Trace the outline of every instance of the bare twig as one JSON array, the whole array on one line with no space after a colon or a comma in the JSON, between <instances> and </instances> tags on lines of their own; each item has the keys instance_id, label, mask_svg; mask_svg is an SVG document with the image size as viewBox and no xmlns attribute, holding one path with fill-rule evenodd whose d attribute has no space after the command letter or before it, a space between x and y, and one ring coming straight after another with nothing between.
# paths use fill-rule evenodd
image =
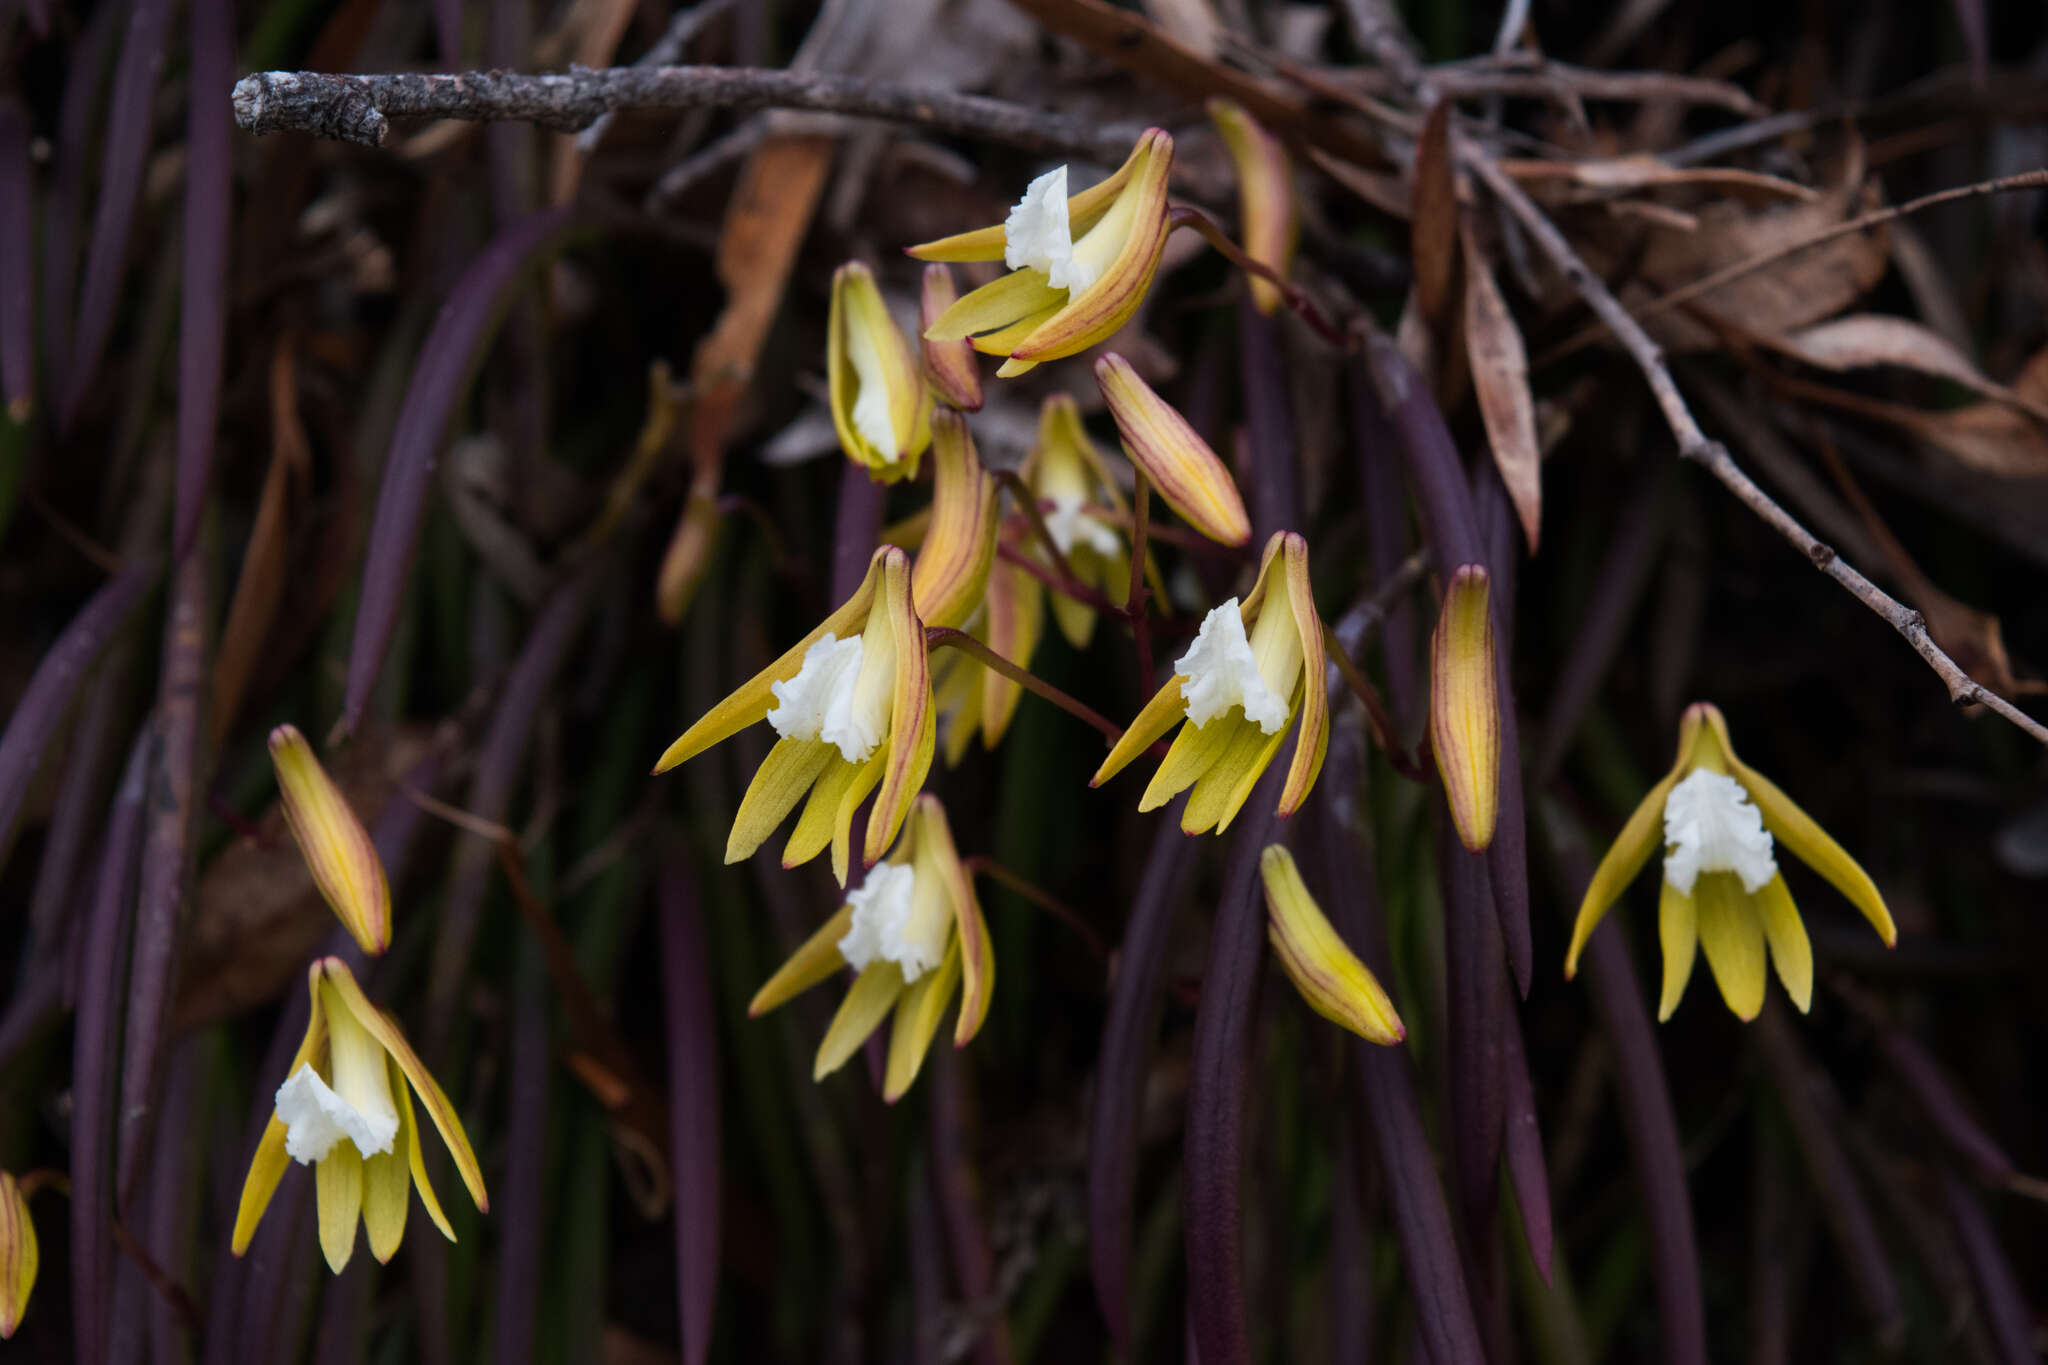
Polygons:
<instances>
[{"instance_id":1,"label":"bare twig","mask_svg":"<svg viewBox=\"0 0 2048 1365\"><path fill-rule=\"evenodd\" d=\"M1718 108L1754 119L1772 112L1739 87L1720 80L1660 72L1613 72L1592 70L1529 54L1501 55L1426 68L1430 84L1440 95L1461 100L1487 96L1523 96L1565 101L1579 98L1620 102L1671 102ZM1382 73L1367 73L1366 80L1352 82L1369 91L1386 94L1397 84Z\"/></svg>"},{"instance_id":2,"label":"bare twig","mask_svg":"<svg viewBox=\"0 0 2048 1365\"><path fill-rule=\"evenodd\" d=\"M698 34L711 22L733 8L734 0L704 0L704 2L678 12L672 18L667 29L632 65L637 68L660 67L675 64ZM596 150L616 111L606 111L578 135L576 146L577 153L587 157Z\"/></svg>"},{"instance_id":3,"label":"bare twig","mask_svg":"<svg viewBox=\"0 0 2048 1365\"><path fill-rule=\"evenodd\" d=\"M912 88L824 72L704 66L593 69L574 67L567 73L532 74L497 71L429 75L413 73L358 75L273 71L248 75L234 86L233 103L238 126L257 135L292 130L376 147L384 143L390 117L530 122L562 132L580 132L605 113L631 109L794 108L884 120L991 139L1045 155L1076 155L1114 163L1125 157L1140 130L1031 109L1000 100L933 89Z\"/></svg>"}]
</instances>

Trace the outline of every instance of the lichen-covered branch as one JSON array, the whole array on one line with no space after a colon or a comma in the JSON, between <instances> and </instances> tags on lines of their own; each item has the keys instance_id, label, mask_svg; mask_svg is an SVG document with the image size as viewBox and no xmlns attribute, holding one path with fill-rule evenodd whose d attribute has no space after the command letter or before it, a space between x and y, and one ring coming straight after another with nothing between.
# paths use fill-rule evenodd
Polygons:
<instances>
[{"instance_id":1,"label":"lichen-covered branch","mask_svg":"<svg viewBox=\"0 0 2048 1365\"><path fill-rule=\"evenodd\" d=\"M497 71L355 75L278 71L254 73L235 84L232 99L237 124L254 134L293 131L373 146L384 143L391 118L525 121L563 132L581 131L604 114L628 110L791 108L884 120L998 141L1040 154L1120 161L1140 132L979 96L885 84L857 77L817 72L713 66L573 68L564 73L531 74Z\"/></svg>"}]
</instances>

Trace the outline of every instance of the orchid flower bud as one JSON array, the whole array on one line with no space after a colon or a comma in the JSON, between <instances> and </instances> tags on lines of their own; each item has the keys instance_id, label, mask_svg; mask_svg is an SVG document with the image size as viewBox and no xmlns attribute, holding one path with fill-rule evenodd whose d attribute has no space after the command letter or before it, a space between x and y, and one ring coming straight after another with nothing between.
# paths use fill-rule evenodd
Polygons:
<instances>
[{"instance_id":1,"label":"orchid flower bud","mask_svg":"<svg viewBox=\"0 0 2048 1365\"><path fill-rule=\"evenodd\" d=\"M302 733L288 723L271 731L269 747L282 796L282 810L320 893L366 954L380 955L390 946L392 905L385 871L372 841L339 788L322 767Z\"/></svg>"},{"instance_id":2,"label":"orchid flower bud","mask_svg":"<svg viewBox=\"0 0 2048 1365\"><path fill-rule=\"evenodd\" d=\"M1260 869L1269 916L1268 937L1278 961L1306 1003L1320 1015L1370 1041L1387 1047L1405 1040L1405 1029L1389 997L1373 974L1338 935L1305 885L1292 855L1284 845L1270 845L1261 854Z\"/></svg>"},{"instance_id":3,"label":"orchid flower bud","mask_svg":"<svg viewBox=\"0 0 2048 1365\"><path fill-rule=\"evenodd\" d=\"M890 483L917 476L920 458L929 443L932 400L917 359L892 320L871 272L860 262L848 262L834 273L828 324L828 397L835 428L846 455L878 482Z\"/></svg>"},{"instance_id":4,"label":"orchid flower bud","mask_svg":"<svg viewBox=\"0 0 2048 1365\"><path fill-rule=\"evenodd\" d=\"M1298 237L1298 221L1293 192L1291 166L1285 147L1234 101L1220 97L1209 100L1206 108L1232 158L1238 177L1242 245L1247 255L1284 278L1288 276ZM1254 277L1250 282L1251 299L1262 314L1273 315L1284 301L1280 291L1272 281Z\"/></svg>"},{"instance_id":5,"label":"orchid flower bud","mask_svg":"<svg viewBox=\"0 0 2048 1365\"><path fill-rule=\"evenodd\" d=\"M1458 568L1446 592L1432 642L1429 722L1432 748L1459 840L1470 853L1484 850L1492 841L1499 811L1500 726L1495 637L1491 618L1489 577L1484 567L1469 563Z\"/></svg>"},{"instance_id":6,"label":"orchid flower bud","mask_svg":"<svg viewBox=\"0 0 2048 1365\"><path fill-rule=\"evenodd\" d=\"M1127 453L1170 507L1204 536L1228 546L1244 545L1251 537L1251 525L1240 494L1222 462L1182 415L1151 390L1122 356L1112 353L1102 356L1095 364L1096 377Z\"/></svg>"}]
</instances>

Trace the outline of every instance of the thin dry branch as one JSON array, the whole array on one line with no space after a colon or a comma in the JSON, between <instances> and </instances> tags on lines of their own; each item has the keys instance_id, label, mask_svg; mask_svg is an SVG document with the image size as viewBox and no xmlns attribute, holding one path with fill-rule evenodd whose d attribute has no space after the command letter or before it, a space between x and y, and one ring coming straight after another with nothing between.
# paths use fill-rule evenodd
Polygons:
<instances>
[{"instance_id":1,"label":"thin dry branch","mask_svg":"<svg viewBox=\"0 0 2048 1365\"><path fill-rule=\"evenodd\" d=\"M823 72L707 66L572 68L566 73L532 74L496 71L442 74L403 73L358 75L274 71L251 74L235 84L232 98L237 124L253 134L294 131L373 146L384 143L392 117L530 122L561 132L579 132L607 113L628 110L791 108L879 119L1001 142L1044 155L1080 156L1115 163L1125 156L1141 130L1035 110L1000 100L939 90L907 87Z\"/></svg>"},{"instance_id":2,"label":"thin dry branch","mask_svg":"<svg viewBox=\"0 0 2048 1365\"><path fill-rule=\"evenodd\" d=\"M1747 476L1722 443L1705 436L1675 383L1661 349L1601 279L1587 265L1550 219L1479 144L1458 132L1453 142L1459 162L1479 178L1524 228L1630 356L1648 384L1682 457L1701 465L1818 568L1893 627L1934 670L1957 705L1982 704L2047 746L2048 728L1972 678L1932 640L1921 613L1893 599L1821 541ZM1425 102L1435 94L1430 79L1407 46L1397 18L1383 0L1345 0L1356 37L1389 72L1404 80ZM1970 187L1951 196L1987 192L1983 187Z\"/></svg>"}]
</instances>

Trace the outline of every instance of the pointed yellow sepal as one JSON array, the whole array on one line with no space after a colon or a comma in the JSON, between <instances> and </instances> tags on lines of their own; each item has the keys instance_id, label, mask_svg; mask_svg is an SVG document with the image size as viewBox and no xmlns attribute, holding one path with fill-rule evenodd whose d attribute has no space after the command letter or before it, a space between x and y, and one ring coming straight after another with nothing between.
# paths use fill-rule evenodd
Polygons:
<instances>
[{"instance_id":1,"label":"pointed yellow sepal","mask_svg":"<svg viewBox=\"0 0 2048 1365\"><path fill-rule=\"evenodd\" d=\"M1240 494L1223 463L1183 417L1152 390L1124 358L1111 352L1096 360L1095 376L1120 433L1126 452L1167 504L1196 530L1222 544L1239 546L1249 541L1252 528Z\"/></svg>"},{"instance_id":2,"label":"pointed yellow sepal","mask_svg":"<svg viewBox=\"0 0 2048 1365\"><path fill-rule=\"evenodd\" d=\"M1125 164L1110 178L1067 200L1066 213L1072 255L1096 273L1081 289L1053 287L1046 270L1026 265L960 299L925 330L928 341L970 340L977 350L1006 357L998 377L1019 375L1041 362L1075 354L1107 339L1125 324L1138 307L1157 270L1170 227L1167 190L1172 160L1172 138L1154 127L1142 134ZM1006 224L908 248L910 255L929 261L998 260L1010 255Z\"/></svg>"},{"instance_id":3,"label":"pointed yellow sepal","mask_svg":"<svg viewBox=\"0 0 2048 1365\"><path fill-rule=\"evenodd\" d=\"M1269 916L1268 939L1280 964L1306 1003L1320 1015L1378 1045L1393 1046L1405 1040L1405 1029L1391 1001L1374 975L1341 939L1307 888L1291 853L1284 845L1269 845L1261 854L1260 869Z\"/></svg>"},{"instance_id":4,"label":"pointed yellow sepal","mask_svg":"<svg viewBox=\"0 0 2048 1365\"><path fill-rule=\"evenodd\" d=\"M1429 721L1433 754L1460 841L1469 852L1483 851L1492 841L1499 810L1500 720L1489 579L1485 568L1469 563L1458 568L1448 585L1432 640Z\"/></svg>"},{"instance_id":5,"label":"pointed yellow sepal","mask_svg":"<svg viewBox=\"0 0 2048 1365\"><path fill-rule=\"evenodd\" d=\"M1740 1019L1752 1020L1763 1006L1769 963L1795 1006L1804 1013L1812 1003L1813 961L1810 941L1787 885L1768 857L1773 846L1786 848L1809 864L1849 899L1891 947L1897 931L1879 892L1863 869L1778 787L1736 758L1723 715L1710 704L1696 702L1682 717L1676 763L1633 813L1596 870L1584 896L1566 958L1566 977L1574 975L1581 950L1604 914L1665 839L1666 807L1683 782L1689 794L1701 782L1716 781L1731 794L1723 808L1727 820L1749 815L1755 846L1747 856L1764 858L1763 866L1741 873L1742 862L1700 865L1694 852L1691 890L1681 890L1686 876L1669 872L1660 889L1659 934L1664 966L1658 1017L1668 1020L1690 979L1696 952L1702 949L1724 1001ZM1697 818L1676 815L1679 845L1701 846Z\"/></svg>"},{"instance_id":6,"label":"pointed yellow sepal","mask_svg":"<svg viewBox=\"0 0 2048 1365\"><path fill-rule=\"evenodd\" d=\"M934 490L930 521L913 567L912 592L917 613L928 626L960 627L982 602L996 553L998 502L996 483L983 469L965 420L957 412L942 410L933 415Z\"/></svg>"},{"instance_id":7,"label":"pointed yellow sepal","mask_svg":"<svg viewBox=\"0 0 2048 1365\"><path fill-rule=\"evenodd\" d=\"M39 1247L25 1192L12 1174L0 1170L0 1340L11 1338L21 1324L39 1269Z\"/></svg>"},{"instance_id":8,"label":"pointed yellow sepal","mask_svg":"<svg viewBox=\"0 0 2048 1365\"><path fill-rule=\"evenodd\" d=\"M1219 97L1208 100L1207 110L1232 159L1238 180L1242 245L1247 255L1283 278L1288 276L1298 237L1298 221L1293 190L1291 163L1284 146L1234 101ZM1284 299L1273 282L1255 277L1249 282L1252 299L1259 311L1270 316L1279 309Z\"/></svg>"},{"instance_id":9,"label":"pointed yellow sepal","mask_svg":"<svg viewBox=\"0 0 2048 1365\"><path fill-rule=\"evenodd\" d=\"M845 454L878 482L894 482L916 476L922 454L929 443L932 399L917 358L889 315L871 272L860 262L849 262L835 271L828 320L828 400L836 431Z\"/></svg>"},{"instance_id":10,"label":"pointed yellow sepal","mask_svg":"<svg viewBox=\"0 0 2048 1365\"><path fill-rule=\"evenodd\" d=\"M974 348L964 336L938 342L924 335L957 300L957 293L950 269L943 262L926 265L922 281L920 301L920 330L925 377L939 400L963 412L979 411L985 400Z\"/></svg>"},{"instance_id":11,"label":"pointed yellow sepal","mask_svg":"<svg viewBox=\"0 0 2048 1365\"><path fill-rule=\"evenodd\" d=\"M290 1119L281 1113L290 1084L280 1086L278 1108L265 1128L245 1182L231 1243L232 1254L243 1255L291 1159L292 1122L349 1132L336 1110L362 1114L384 1108L391 1125L384 1148L364 1154L352 1136L325 1132L326 1150L302 1158L315 1164L317 1221L323 1254L337 1274L351 1258L357 1221L362 1220L374 1256L386 1262L401 1243L410 1192L416 1187L431 1221L452 1242L454 1233L428 1181L413 1100L416 1095L450 1153L462 1181L480 1212L489 1207L479 1164L451 1102L419 1060L393 1019L369 1002L344 961L328 956L310 966L308 981L311 1003L307 1031L284 1077L291 1084L305 1067L326 1096L314 1120L296 1110Z\"/></svg>"},{"instance_id":12,"label":"pointed yellow sepal","mask_svg":"<svg viewBox=\"0 0 2048 1365\"><path fill-rule=\"evenodd\" d=\"M281 794L286 821L320 893L362 949L373 957L387 950L391 935L391 900L385 871L372 840L339 788L323 768L303 735L288 723L272 730L268 743Z\"/></svg>"}]
</instances>

